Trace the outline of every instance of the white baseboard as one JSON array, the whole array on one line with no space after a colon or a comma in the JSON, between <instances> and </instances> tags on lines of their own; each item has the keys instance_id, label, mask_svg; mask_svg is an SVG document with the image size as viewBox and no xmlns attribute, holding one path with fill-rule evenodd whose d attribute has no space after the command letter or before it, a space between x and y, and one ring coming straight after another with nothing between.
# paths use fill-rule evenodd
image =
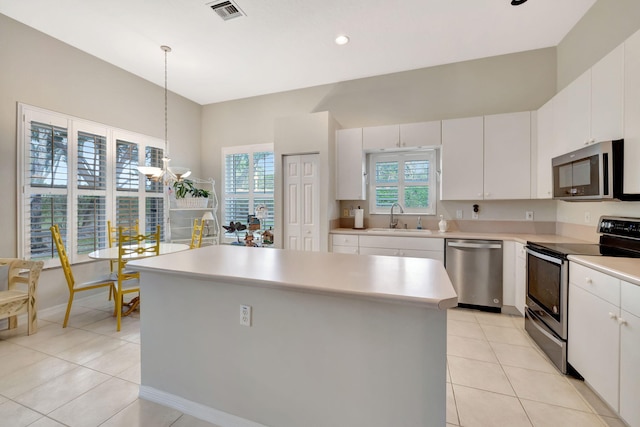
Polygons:
<instances>
[{"instance_id":1,"label":"white baseboard","mask_svg":"<svg viewBox=\"0 0 640 427\"><path fill-rule=\"evenodd\" d=\"M202 420L224 427L267 427L267 426L200 404L169 393L150 387L141 385L139 391L139 397L152 402L178 410L183 413L190 415Z\"/></svg>"}]
</instances>

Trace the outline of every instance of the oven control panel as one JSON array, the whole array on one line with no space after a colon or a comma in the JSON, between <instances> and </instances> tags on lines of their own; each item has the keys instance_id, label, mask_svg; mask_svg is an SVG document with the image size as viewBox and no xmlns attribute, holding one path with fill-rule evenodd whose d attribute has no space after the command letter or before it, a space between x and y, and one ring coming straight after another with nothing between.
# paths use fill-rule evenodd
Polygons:
<instances>
[{"instance_id":1,"label":"oven control panel","mask_svg":"<svg viewBox=\"0 0 640 427\"><path fill-rule=\"evenodd\" d=\"M635 239L640 239L640 218L607 217L604 216L600 218L598 229L599 233L604 234L622 236Z\"/></svg>"}]
</instances>

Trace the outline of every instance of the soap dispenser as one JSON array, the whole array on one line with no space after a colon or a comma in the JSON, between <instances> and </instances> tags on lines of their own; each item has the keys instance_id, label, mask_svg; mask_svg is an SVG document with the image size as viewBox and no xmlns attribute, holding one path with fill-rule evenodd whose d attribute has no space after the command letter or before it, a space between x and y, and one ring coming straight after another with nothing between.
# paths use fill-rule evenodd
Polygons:
<instances>
[{"instance_id":1,"label":"soap dispenser","mask_svg":"<svg viewBox=\"0 0 640 427\"><path fill-rule=\"evenodd\" d=\"M439 228L439 231L442 232L442 233L447 231L448 225L446 220L445 220L443 215L440 215L440 220L438 224Z\"/></svg>"},{"instance_id":2,"label":"soap dispenser","mask_svg":"<svg viewBox=\"0 0 640 427\"><path fill-rule=\"evenodd\" d=\"M422 224L420 215L419 217L418 215L416 228L419 230L423 229L422 228Z\"/></svg>"}]
</instances>

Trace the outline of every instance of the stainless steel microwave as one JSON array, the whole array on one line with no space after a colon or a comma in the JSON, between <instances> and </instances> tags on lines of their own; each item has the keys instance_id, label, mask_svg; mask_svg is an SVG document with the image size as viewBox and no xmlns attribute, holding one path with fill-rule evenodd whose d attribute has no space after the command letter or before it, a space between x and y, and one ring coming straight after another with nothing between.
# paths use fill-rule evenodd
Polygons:
<instances>
[{"instance_id":1,"label":"stainless steel microwave","mask_svg":"<svg viewBox=\"0 0 640 427\"><path fill-rule=\"evenodd\" d=\"M623 140L598 142L580 149L552 159L553 183L553 198L557 199L574 201L583 200L605 200L622 199L623 155Z\"/></svg>"}]
</instances>

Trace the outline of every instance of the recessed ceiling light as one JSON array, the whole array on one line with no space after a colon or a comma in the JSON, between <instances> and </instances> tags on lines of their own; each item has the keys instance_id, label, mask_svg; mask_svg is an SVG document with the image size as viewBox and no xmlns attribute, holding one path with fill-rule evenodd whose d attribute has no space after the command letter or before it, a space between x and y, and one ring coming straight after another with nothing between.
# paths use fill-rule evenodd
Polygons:
<instances>
[{"instance_id":1,"label":"recessed ceiling light","mask_svg":"<svg viewBox=\"0 0 640 427\"><path fill-rule=\"evenodd\" d=\"M528 0L511 0L511 5L516 6L520 5L526 2Z\"/></svg>"},{"instance_id":2,"label":"recessed ceiling light","mask_svg":"<svg viewBox=\"0 0 640 427\"><path fill-rule=\"evenodd\" d=\"M341 36L337 36L335 40L335 43L339 45L344 45L348 43L349 43L350 40L348 36L344 35L339 35Z\"/></svg>"}]
</instances>

